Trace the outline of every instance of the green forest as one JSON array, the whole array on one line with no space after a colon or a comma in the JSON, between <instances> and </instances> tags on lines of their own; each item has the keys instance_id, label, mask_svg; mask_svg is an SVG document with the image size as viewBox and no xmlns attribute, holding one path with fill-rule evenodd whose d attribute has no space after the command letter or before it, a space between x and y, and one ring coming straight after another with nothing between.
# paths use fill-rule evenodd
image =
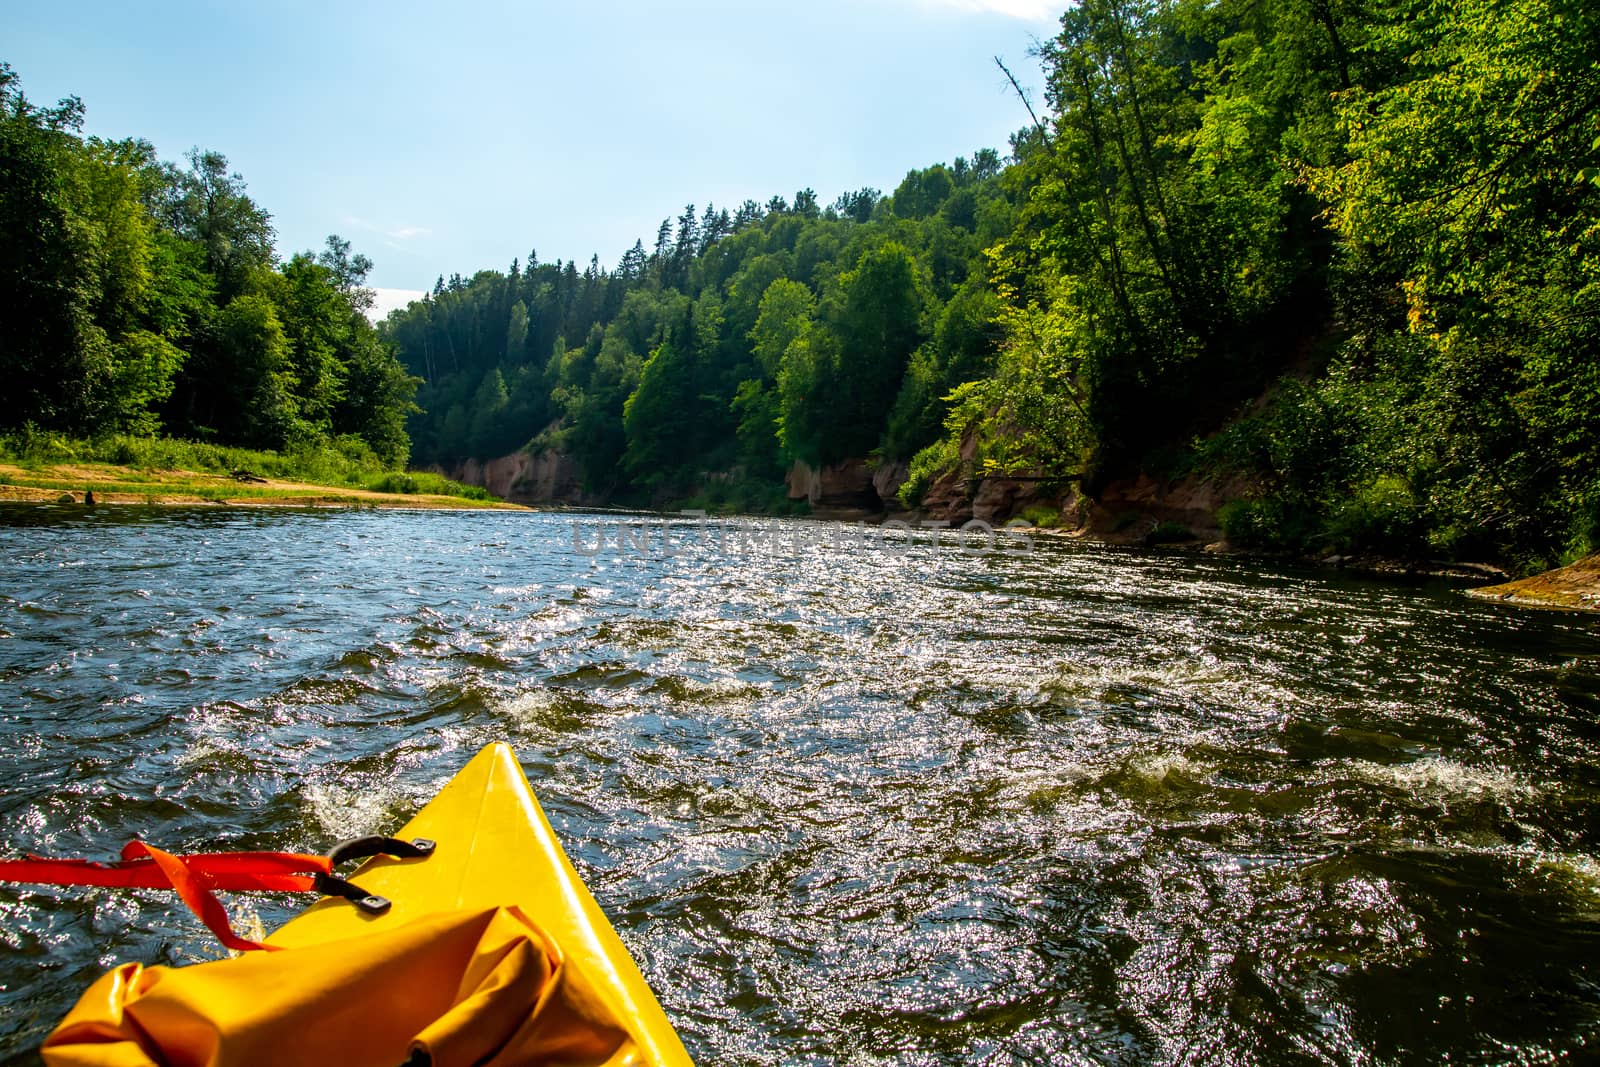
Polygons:
<instances>
[{"instance_id":1,"label":"green forest","mask_svg":"<svg viewBox=\"0 0 1600 1067\"><path fill-rule=\"evenodd\" d=\"M0 63L0 374L6 381L6 402L0 405L0 430L29 439L45 431L84 437L161 435L270 450L337 449L353 459L403 467L410 450L405 426L417 385L366 318L373 294L362 285L372 263L335 235L320 254L306 252L277 263L271 215L246 195L244 182L219 152L192 150L183 166L158 160L149 142L82 137L84 106L74 97L44 108L28 101L12 68Z\"/></svg>"},{"instance_id":2,"label":"green forest","mask_svg":"<svg viewBox=\"0 0 1600 1067\"><path fill-rule=\"evenodd\" d=\"M1038 49L1047 98L1012 97L1023 124L1008 146L910 171L896 188L688 207L609 265L520 258L501 269L441 278L427 297L370 329L361 314L367 262L334 237L325 252L273 263L270 224L219 155L194 152L186 169L153 161L148 144L78 138L78 104L34 109L7 73L2 126L5 309L0 355L13 388L4 423L94 432L106 426L285 447L300 439L360 440L387 459L434 465L546 447L577 459L591 493L622 503L663 504L730 481L743 507L778 506L786 468L858 457L911 466L900 500L910 508L940 475L1017 474L1096 492L1119 477L1218 477L1244 487L1219 516L1229 540L1240 547L1505 561L1529 570L1600 549L1600 12L1579 0L1403 0L1380 7L1353 0L1082 0Z\"/></svg>"}]
</instances>

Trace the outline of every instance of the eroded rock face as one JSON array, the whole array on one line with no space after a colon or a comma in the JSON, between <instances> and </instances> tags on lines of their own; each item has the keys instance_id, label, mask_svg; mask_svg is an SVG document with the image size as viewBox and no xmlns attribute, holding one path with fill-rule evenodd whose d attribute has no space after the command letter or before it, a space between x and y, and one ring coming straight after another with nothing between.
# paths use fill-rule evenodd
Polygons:
<instances>
[{"instance_id":1,"label":"eroded rock face","mask_svg":"<svg viewBox=\"0 0 1600 1067\"><path fill-rule=\"evenodd\" d=\"M512 490L518 502L586 504L592 502L583 490L583 469L573 458L563 453L546 450L533 455Z\"/></svg>"},{"instance_id":2,"label":"eroded rock face","mask_svg":"<svg viewBox=\"0 0 1600 1067\"><path fill-rule=\"evenodd\" d=\"M940 477L925 491L920 507L912 515L957 526L975 519L999 528L1033 506L1058 511L1058 526L1077 535L1114 542L1139 542L1163 523L1179 524L1203 541L1220 539L1216 515L1221 504L1244 495L1247 486L1194 476L1171 483L1146 476L1112 482L1092 501L1078 490L1024 476L994 476L969 479L954 470ZM899 510L897 492L910 473L905 462L870 466L866 459L854 458L818 468L797 460L785 476L789 499L807 501L817 516L854 520L879 518ZM486 461L468 460L441 472L458 481L482 486L498 497L518 503L588 505L605 502L583 490L583 471L577 462L563 453L546 450L535 453L518 452Z\"/></svg>"},{"instance_id":3,"label":"eroded rock face","mask_svg":"<svg viewBox=\"0 0 1600 1067\"><path fill-rule=\"evenodd\" d=\"M923 493L920 510L934 520L943 520L958 526L974 517L966 481L955 470L939 476Z\"/></svg>"},{"instance_id":4,"label":"eroded rock face","mask_svg":"<svg viewBox=\"0 0 1600 1067\"><path fill-rule=\"evenodd\" d=\"M818 476L806 462L796 459L786 476L787 494L789 500L812 500L814 492L818 491Z\"/></svg>"},{"instance_id":5,"label":"eroded rock face","mask_svg":"<svg viewBox=\"0 0 1600 1067\"><path fill-rule=\"evenodd\" d=\"M880 464L872 473L872 486L883 506L892 510L898 507L897 493L909 476L909 464L905 462Z\"/></svg>"},{"instance_id":6,"label":"eroded rock face","mask_svg":"<svg viewBox=\"0 0 1600 1067\"><path fill-rule=\"evenodd\" d=\"M470 459L439 472L456 481L481 486L502 499L523 504L591 504L582 487L582 470L575 460L563 453L545 450L537 453L517 452L485 461Z\"/></svg>"},{"instance_id":7,"label":"eroded rock face","mask_svg":"<svg viewBox=\"0 0 1600 1067\"><path fill-rule=\"evenodd\" d=\"M1024 511L1035 507L1058 512L1056 524L1066 530L1081 526L1087 513L1084 499L1075 485L1063 491L1059 482L1046 482L1034 477L985 477L972 484L947 476L934 485L925 497L924 506L934 518L947 519L954 524L976 519L998 528L1021 516Z\"/></svg>"},{"instance_id":8,"label":"eroded rock face","mask_svg":"<svg viewBox=\"0 0 1600 1067\"><path fill-rule=\"evenodd\" d=\"M789 499L794 500L806 499L816 513L876 514L883 510L883 501L875 486L874 473L863 459L853 458L816 469L799 460L795 461L786 478Z\"/></svg>"},{"instance_id":9,"label":"eroded rock face","mask_svg":"<svg viewBox=\"0 0 1600 1067\"><path fill-rule=\"evenodd\" d=\"M511 499L513 485L521 478L531 458L524 453L519 452L485 461L469 459L457 465L456 469L446 472L446 476L461 482L485 488L492 494L503 499Z\"/></svg>"},{"instance_id":10,"label":"eroded rock face","mask_svg":"<svg viewBox=\"0 0 1600 1067\"><path fill-rule=\"evenodd\" d=\"M1014 479L994 477L981 480L973 496L971 505L972 517L993 525L1001 525L1027 507L1039 502L1035 483L1021 481Z\"/></svg>"},{"instance_id":11,"label":"eroded rock face","mask_svg":"<svg viewBox=\"0 0 1600 1067\"><path fill-rule=\"evenodd\" d=\"M961 443L962 464L932 482L915 511L901 514L897 493L910 474L906 463L882 464L874 468L862 459L849 459L817 469L797 460L786 476L789 499L809 501L815 515L853 519L895 514L907 520L925 520L957 526L976 519L997 528L1035 508L1058 514L1052 525L1066 534L1114 542L1137 543L1155 537L1165 540L1220 540L1217 511L1225 502L1248 495L1248 486L1235 481L1193 476L1175 481L1158 480L1148 475L1112 482L1095 498L1086 497L1075 480L1046 479L1031 470L1009 475L966 474L974 468L975 445L968 438Z\"/></svg>"},{"instance_id":12,"label":"eroded rock face","mask_svg":"<svg viewBox=\"0 0 1600 1067\"><path fill-rule=\"evenodd\" d=\"M1216 511L1226 502L1246 495L1244 485L1232 481L1194 476L1171 482L1157 480L1145 473L1135 479L1114 481L1105 487L1089 514L1086 533L1111 541L1136 541L1146 536L1160 523L1174 523L1187 527L1200 540L1214 541L1221 537Z\"/></svg>"},{"instance_id":13,"label":"eroded rock face","mask_svg":"<svg viewBox=\"0 0 1600 1067\"><path fill-rule=\"evenodd\" d=\"M864 459L852 458L833 465L823 467L819 473L818 496L813 504L823 508L862 508L875 511L882 509L882 502L874 487L873 473Z\"/></svg>"}]
</instances>

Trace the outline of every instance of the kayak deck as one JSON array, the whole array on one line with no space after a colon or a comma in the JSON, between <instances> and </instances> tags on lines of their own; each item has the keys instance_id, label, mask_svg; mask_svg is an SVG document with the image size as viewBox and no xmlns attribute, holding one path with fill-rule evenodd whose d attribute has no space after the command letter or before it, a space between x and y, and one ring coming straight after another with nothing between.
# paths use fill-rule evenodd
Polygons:
<instances>
[{"instance_id":1,"label":"kayak deck","mask_svg":"<svg viewBox=\"0 0 1600 1067\"><path fill-rule=\"evenodd\" d=\"M343 901L323 899L273 933L268 942L288 949L339 940L393 927L431 913L515 905L553 938L567 956L577 961L613 1007L617 1018L627 1020L647 1062L672 1067L693 1064L632 958L563 851L509 744L494 743L481 750L395 837L435 840L434 855L422 860L371 859L349 878L363 888L393 902L387 914L371 917Z\"/></svg>"}]
</instances>

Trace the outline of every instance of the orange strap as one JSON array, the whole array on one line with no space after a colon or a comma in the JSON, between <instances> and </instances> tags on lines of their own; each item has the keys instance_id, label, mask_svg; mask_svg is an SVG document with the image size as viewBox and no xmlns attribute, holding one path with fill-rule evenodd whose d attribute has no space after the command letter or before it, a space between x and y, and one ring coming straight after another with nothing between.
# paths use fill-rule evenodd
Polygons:
<instances>
[{"instance_id":1,"label":"orange strap","mask_svg":"<svg viewBox=\"0 0 1600 1067\"><path fill-rule=\"evenodd\" d=\"M252 941L235 935L215 890L305 891L315 889L315 874L331 874L331 861L323 856L275 852L208 853L178 856L134 839L123 848L120 863L103 864L81 859L52 859L30 855L23 860L0 860L0 881L40 884L172 889L225 947L236 950L274 950L278 947Z\"/></svg>"}]
</instances>

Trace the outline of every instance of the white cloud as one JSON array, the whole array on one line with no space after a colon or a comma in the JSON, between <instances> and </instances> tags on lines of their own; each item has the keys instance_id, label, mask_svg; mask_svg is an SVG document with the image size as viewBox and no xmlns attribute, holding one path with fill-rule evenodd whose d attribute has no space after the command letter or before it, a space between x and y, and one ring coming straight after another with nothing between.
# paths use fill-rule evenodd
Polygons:
<instances>
[{"instance_id":1,"label":"white cloud","mask_svg":"<svg viewBox=\"0 0 1600 1067\"><path fill-rule=\"evenodd\" d=\"M413 238L430 234L431 230L425 227L410 225L394 227L386 227L352 216L345 216L347 224L384 237L394 241L405 241Z\"/></svg>"},{"instance_id":2,"label":"white cloud","mask_svg":"<svg viewBox=\"0 0 1600 1067\"><path fill-rule=\"evenodd\" d=\"M421 299L426 293L422 290L417 290L390 288L373 288L372 291L375 295L374 305L368 312L369 318L376 322L386 318L390 311L403 308L413 301Z\"/></svg>"},{"instance_id":3,"label":"white cloud","mask_svg":"<svg viewBox=\"0 0 1600 1067\"><path fill-rule=\"evenodd\" d=\"M974 13L986 13L997 14L1035 23L1055 23L1068 5L1066 0L920 0L923 4L930 7L956 10Z\"/></svg>"}]
</instances>

